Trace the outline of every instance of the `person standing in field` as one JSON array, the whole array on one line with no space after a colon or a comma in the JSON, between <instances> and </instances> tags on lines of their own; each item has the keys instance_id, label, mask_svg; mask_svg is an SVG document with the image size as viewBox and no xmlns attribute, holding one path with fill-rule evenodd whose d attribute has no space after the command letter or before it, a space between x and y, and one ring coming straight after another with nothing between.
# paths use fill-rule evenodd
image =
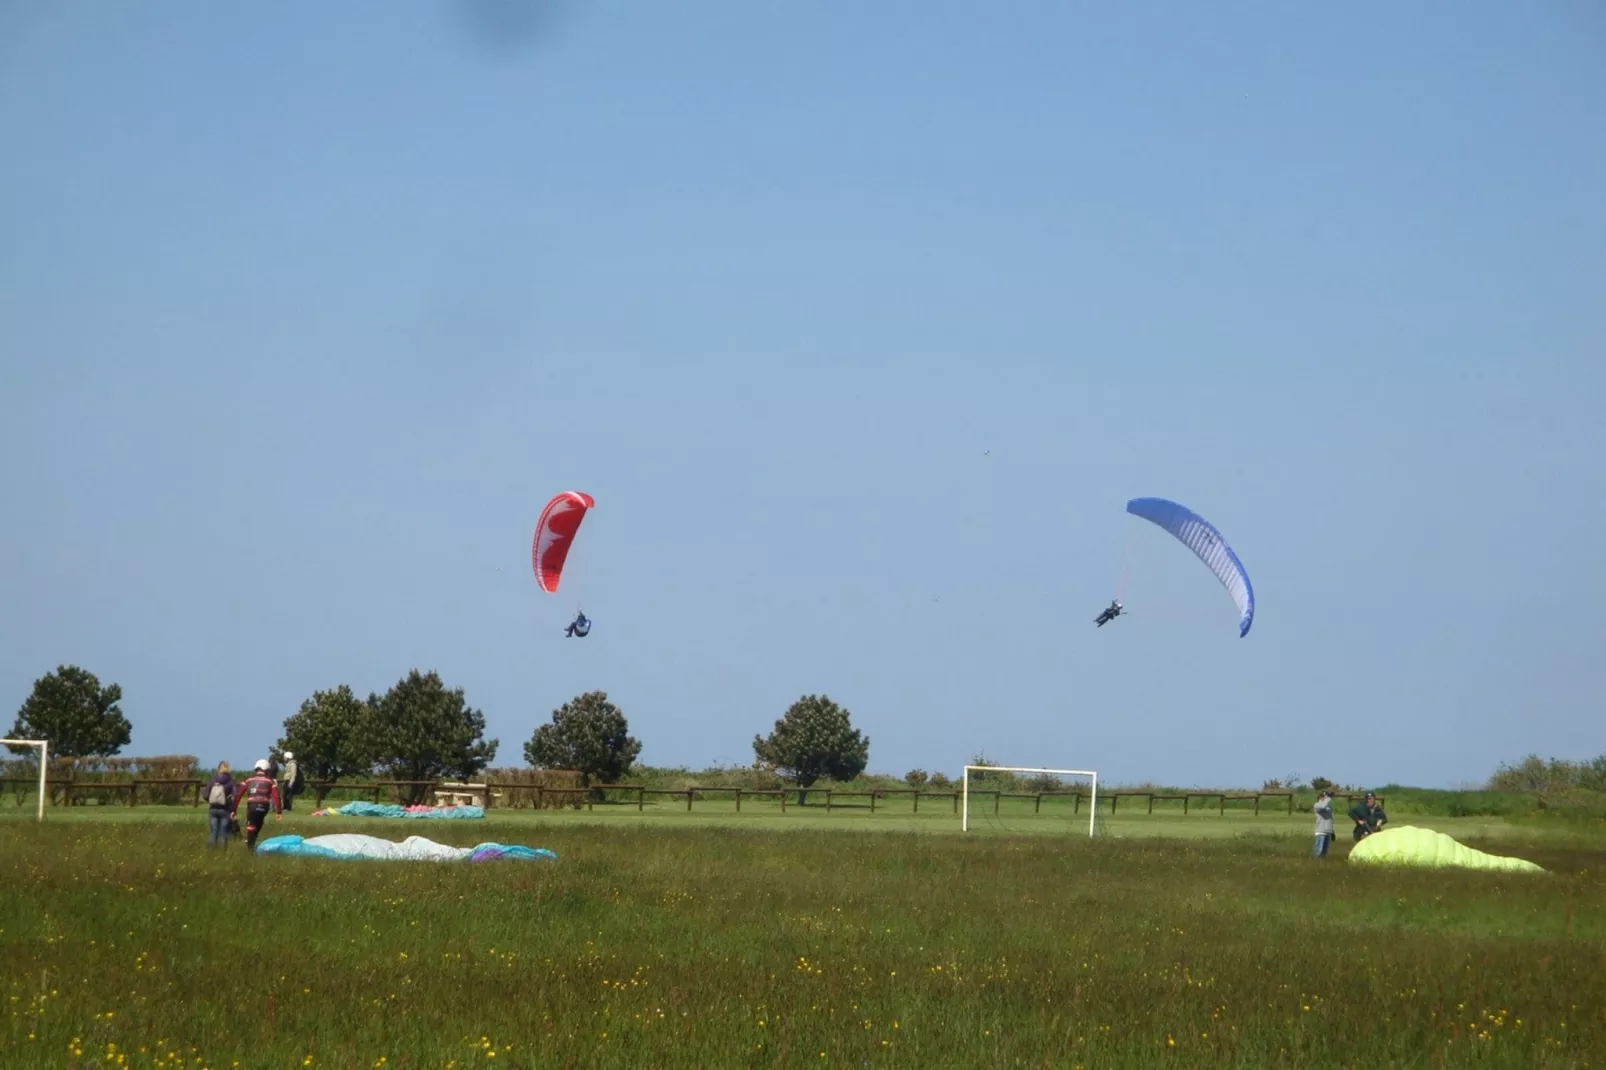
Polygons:
<instances>
[{"instance_id":1,"label":"person standing in field","mask_svg":"<svg viewBox=\"0 0 1606 1070\"><path fill-rule=\"evenodd\" d=\"M241 801L246 804L246 828L248 849L254 852L257 839L270 808L274 810L276 820L282 821L282 807L277 781L268 773L268 759L258 759L252 775L242 784L234 804L236 812Z\"/></svg>"},{"instance_id":2,"label":"person standing in field","mask_svg":"<svg viewBox=\"0 0 1606 1070\"><path fill-rule=\"evenodd\" d=\"M293 797L301 790L299 766L293 752L285 751L284 760L277 779L280 786L280 794L283 804L283 811L293 811Z\"/></svg>"},{"instance_id":3,"label":"person standing in field","mask_svg":"<svg viewBox=\"0 0 1606 1070\"><path fill-rule=\"evenodd\" d=\"M229 762L218 762L215 773L204 789L208 804L209 832L209 848L226 849L232 810L235 800L236 786L232 779Z\"/></svg>"},{"instance_id":4,"label":"person standing in field","mask_svg":"<svg viewBox=\"0 0 1606 1070\"><path fill-rule=\"evenodd\" d=\"M1375 793L1367 792L1363 801L1352 806L1348 812L1348 816L1354 824L1352 835L1354 840L1358 841L1380 828L1380 823L1386 823L1386 819L1377 803Z\"/></svg>"},{"instance_id":5,"label":"person standing in field","mask_svg":"<svg viewBox=\"0 0 1606 1070\"><path fill-rule=\"evenodd\" d=\"M1371 813L1370 830L1375 833L1382 830L1388 824L1388 819L1381 802L1377 800L1375 796L1369 795L1368 799Z\"/></svg>"},{"instance_id":6,"label":"person standing in field","mask_svg":"<svg viewBox=\"0 0 1606 1070\"><path fill-rule=\"evenodd\" d=\"M1323 789L1319 794L1313 808L1315 815L1315 834L1314 857L1325 857L1335 837L1335 830L1332 807L1332 792L1328 789Z\"/></svg>"}]
</instances>

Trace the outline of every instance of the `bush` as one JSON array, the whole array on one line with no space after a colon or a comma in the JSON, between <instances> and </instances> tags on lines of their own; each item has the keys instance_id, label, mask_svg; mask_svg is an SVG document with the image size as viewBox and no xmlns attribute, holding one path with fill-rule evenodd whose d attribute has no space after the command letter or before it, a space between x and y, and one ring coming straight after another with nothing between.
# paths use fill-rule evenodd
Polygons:
<instances>
[{"instance_id":1,"label":"bush","mask_svg":"<svg viewBox=\"0 0 1606 1070\"><path fill-rule=\"evenodd\" d=\"M482 777L485 782L495 782L501 786L502 795L494 800L497 807L513 809L538 808L544 809L581 808L584 804L584 796L580 791L561 794L541 794L536 788L576 788L581 786L581 776L577 771L554 770L536 770L519 767L503 767L484 770Z\"/></svg>"},{"instance_id":2,"label":"bush","mask_svg":"<svg viewBox=\"0 0 1606 1070\"><path fill-rule=\"evenodd\" d=\"M1515 764L1502 764L1490 778L1486 786L1489 791L1559 793L1577 790L1594 791L1606 791L1606 754L1590 760L1574 762L1552 758L1547 761L1533 753Z\"/></svg>"},{"instance_id":3,"label":"bush","mask_svg":"<svg viewBox=\"0 0 1606 1070\"><path fill-rule=\"evenodd\" d=\"M911 770L905 774L904 780L910 787L919 788L925 784L929 778L928 774L925 770L916 768Z\"/></svg>"}]
</instances>

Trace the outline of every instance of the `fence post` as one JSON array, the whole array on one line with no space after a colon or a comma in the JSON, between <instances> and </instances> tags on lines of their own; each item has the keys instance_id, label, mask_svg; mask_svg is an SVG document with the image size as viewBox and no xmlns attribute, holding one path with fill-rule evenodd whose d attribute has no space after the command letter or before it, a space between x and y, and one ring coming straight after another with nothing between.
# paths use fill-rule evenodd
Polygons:
<instances>
[{"instance_id":1,"label":"fence post","mask_svg":"<svg viewBox=\"0 0 1606 1070\"><path fill-rule=\"evenodd\" d=\"M129 807L131 808L135 806L137 794L137 788L138 780L131 778L129 785Z\"/></svg>"},{"instance_id":2,"label":"fence post","mask_svg":"<svg viewBox=\"0 0 1606 1070\"><path fill-rule=\"evenodd\" d=\"M1257 818L1260 814L1260 806L1261 796L1257 793L1254 800L1254 813Z\"/></svg>"},{"instance_id":3,"label":"fence post","mask_svg":"<svg viewBox=\"0 0 1606 1070\"><path fill-rule=\"evenodd\" d=\"M921 793L917 790L913 796L914 803L913 804L913 812L917 814L918 810Z\"/></svg>"},{"instance_id":4,"label":"fence post","mask_svg":"<svg viewBox=\"0 0 1606 1070\"><path fill-rule=\"evenodd\" d=\"M1148 808L1147 810L1148 814L1152 815L1154 802L1153 792L1148 795Z\"/></svg>"},{"instance_id":5,"label":"fence post","mask_svg":"<svg viewBox=\"0 0 1606 1070\"><path fill-rule=\"evenodd\" d=\"M826 812L830 814L832 807L832 791L828 788L825 794L826 794Z\"/></svg>"},{"instance_id":6,"label":"fence post","mask_svg":"<svg viewBox=\"0 0 1606 1070\"><path fill-rule=\"evenodd\" d=\"M644 807L646 790L643 788L638 790L638 812L644 812Z\"/></svg>"},{"instance_id":7,"label":"fence post","mask_svg":"<svg viewBox=\"0 0 1606 1070\"><path fill-rule=\"evenodd\" d=\"M740 813L742 791L738 788L735 792L735 808L737 813Z\"/></svg>"},{"instance_id":8,"label":"fence post","mask_svg":"<svg viewBox=\"0 0 1606 1070\"><path fill-rule=\"evenodd\" d=\"M1293 794L1290 792L1288 796L1288 800L1287 804L1289 817L1293 815Z\"/></svg>"},{"instance_id":9,"label":"fence post","mask_svg":"<svg viewBox=\"0 0 1606 1070\"><path fill-rule=\"evenodd\" d=\"M693 798L693 789L688 788L686 793L687 795L687 811L691 813Z\"/></svg>"},{"instance_id":10,"label":"fence post","mask_svg":"<svg viewBox=\"0 0 1606 1070\"><path fill-rule=\"evenodd\" d=\"M1111 815L1114 816L1118 803L1119 795L1115 793L1110 793L1109 796L1111 804Z\"/></svg>"},{"instance_id":11,"label":"fence post","mask_svg":"<svg viewBox=\"0 0 1606 1070\"><path fill-rule=\"evenodd\" d=\"M1189 804L1190 798L1188 794L1184 793L1183 803L1184 801L1184 813L1186 816L1189 811Z\"/></svg>"}]
</instances>

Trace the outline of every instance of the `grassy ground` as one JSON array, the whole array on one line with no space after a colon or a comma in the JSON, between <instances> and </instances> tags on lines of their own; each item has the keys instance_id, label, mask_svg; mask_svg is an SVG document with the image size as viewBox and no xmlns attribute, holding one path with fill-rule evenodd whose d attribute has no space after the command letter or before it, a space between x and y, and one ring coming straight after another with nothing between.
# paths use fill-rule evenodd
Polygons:
<instances>
[{"instance_id":1,"label":"grassy ground","mask_svg":"<svg viewBox=\"0 0 1606 1070\"><path fill-rule=\"evenodd\" d=\"M466 823L292 818L269 832L363 831L392 838L414 833L453 843L518 842L555 849L559 862L486 866L328 863L205 853L202 813L186 808L75 808L38 825L0 807L0 1000L0 1066L861 1066L1434 1066L1585 1067L1606 1061L1606 840L1592 827L1451 817L1409 821L1548 866L1550 876L1362 870L1338 858L1309 859L1309 816L1121 815L1088 840L1084 815L980 814L975 835L959 836L953 813L824 812L706 803L572 813L501 813Z\"/></svg>"}]
</instances>

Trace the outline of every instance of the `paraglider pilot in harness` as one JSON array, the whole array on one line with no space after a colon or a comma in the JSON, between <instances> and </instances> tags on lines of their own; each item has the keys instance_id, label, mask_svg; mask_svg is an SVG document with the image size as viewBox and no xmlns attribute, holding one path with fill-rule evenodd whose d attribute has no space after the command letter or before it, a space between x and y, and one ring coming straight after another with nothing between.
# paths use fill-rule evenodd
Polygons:
<instances>
[{"instance_id":1,"label":"paraglider pilot in harness","mask_svg":"<svg viewBox=\"0 0 1606 1070\"><path fill-rule=\"evenodd\" d=\"M591 621L580 610L575 620L568 625L565 633L567 637L587 637L591 628Z\"/></svg>"},{"instance_id":2,"label":"paraglider pilot in harness","mask_svg":"<svg viewBox=\"0 0 1606 1070\"><path fill-rule=\"evenodd\" d=\"M1118 600L1112 600L1111 604L1103 610L1095 620L1096 626L1101 627L1123 613L1124 608Z\"/></svg>"}]
</instances>

